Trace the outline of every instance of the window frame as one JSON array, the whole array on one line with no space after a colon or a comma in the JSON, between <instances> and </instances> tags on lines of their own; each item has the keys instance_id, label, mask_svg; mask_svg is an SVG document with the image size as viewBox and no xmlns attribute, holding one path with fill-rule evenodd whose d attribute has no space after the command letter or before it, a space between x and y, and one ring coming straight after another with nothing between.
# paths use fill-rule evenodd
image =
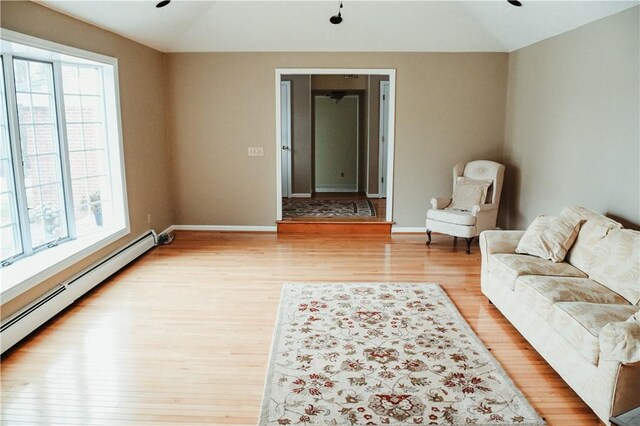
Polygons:
<instances>
[{"instance_id":1,"label":"window frame","mask_svg":"<svg viewBox=\"0 0 640 426\"><path fill-rule=\"evenodd\" d=\"M52 59L46 59L1 49L5 83L8 130L12 171L12 182L16 196L18 226L21 234L21 252L11 257L13 263L0 269L3 283L0 297L3 303L27 291L42 282L130 233L130 226L121 113L118 64L118 59L0 28L0 42L8 42L47 51ZM63 56L69 56L105 65L102 69L104 105L114 111L108 118L114 122L106 126L107 154L111 159L106 166L109 170L112 192L118 192L118 206L122 206L123 212L117 211L118 222L113 228L77 238L73 201L70 190L71 184L69 149L67 135L61 67L68 62ZM29 223L26 197L24 193L24 171L22 165L22 157L18 115L15 105L11 105L11 98L15 101L16 92L13 65L15 59L44 62L51 64L57 126L58 149L60 157L61 184L64 195L67 235L51 248L48 244L35 248L31 245L30 236L26 240L23 230ZM114 89L111 94L111 82ZM107 87L106 78L110 81ZM110 201L115 204L115 198Z\"/></svg>"},{"instance_id":2,"label":"window frame","mask_svg":"<svg viewBox=\"0 0 640 426\"><path fill-rule=\"evenodd\" d=\"M13 162L12 166L14 177L12 182L16 193L22 253L10 257L12 263L46 250L65 242L76 239L74 212L72 208L72 200L69 196L70 180L70 169L68 154L68 145L66 133L66 118L64 112L63 96L60 73L61 63L51 60L45 60L4 53L0 53L1 62L4 69L6 98L7 107L11 105L7 110L11 148ZM35 62L51 65L51 80L53 88L53 93L57 148L57 153L60 157L60 183L64 205L66 235L55 240L34 246L30 224L26 194L26 183L24 171L24 167L15 167L25 163L21 147L20 126L19 114L17 110L17 91L15 85L14 64L16 60L21 61Z\"/></svg>"}]
</instances>

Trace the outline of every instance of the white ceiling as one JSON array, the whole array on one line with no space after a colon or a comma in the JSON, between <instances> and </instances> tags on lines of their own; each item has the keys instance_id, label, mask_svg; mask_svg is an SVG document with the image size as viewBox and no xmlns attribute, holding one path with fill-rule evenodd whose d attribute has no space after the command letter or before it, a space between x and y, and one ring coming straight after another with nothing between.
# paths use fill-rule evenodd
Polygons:
<instances>
[{"instance_id":1,"label":"white ceiling","mask_svg":"<svg viewBox=\"0 0 640 426\"><path fill-rule=\"evenodd\" d=\"M269 51L406 51L429 52L510 52L637 5L640 1L556 1L522 0L523 7L515 7L504 1L372 1L344 0L343 23L337 26L329 23L329 17L337 13L338 1L203 1L173 0L166 8L155 8L156 0L132 1L114 1L86 0L82 1L42 0L41 4L124 36L164 52Z\"/></svg>"}]
</instances>

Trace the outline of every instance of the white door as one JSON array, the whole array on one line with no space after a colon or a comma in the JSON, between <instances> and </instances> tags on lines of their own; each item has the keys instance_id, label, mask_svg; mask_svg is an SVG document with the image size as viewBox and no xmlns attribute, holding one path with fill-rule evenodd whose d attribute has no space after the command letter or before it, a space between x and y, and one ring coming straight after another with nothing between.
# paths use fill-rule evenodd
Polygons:
<instances>
[{"instance_id":1,"label":"white door","mask_svg":"<svg viewBox=\"0 0 640 426\"><path fill-rule=\"evenodd\" d=\"M357 192L358 181L358 96L345 96L337 102L323 95L314 96L314 136L315 192Z\"/></svg>"},{"instance_id":2,"label":"white door","mask_svg":"<svg viewBox=\"0 0 640 426\"><path fill-rule=\"evenodd\" d=\"M379 196L382 198L387 198L387 167L389 131L389 89L390 91L389 81L380 81L380 117L379 121L380 125L379 136L380 134L379 149Z\"/></svg>"},{"instance_id":3,"label":"white door","mask_svg":"<svg viewBox=\"0 0 640 426\"><path fill-rule=\"evenodd\" d=\"M282 193L282 197L290 197L291 193L291 127L291 81L282 81L280 84L281 108L281 159Z\"/></svg>"}]
</instances>

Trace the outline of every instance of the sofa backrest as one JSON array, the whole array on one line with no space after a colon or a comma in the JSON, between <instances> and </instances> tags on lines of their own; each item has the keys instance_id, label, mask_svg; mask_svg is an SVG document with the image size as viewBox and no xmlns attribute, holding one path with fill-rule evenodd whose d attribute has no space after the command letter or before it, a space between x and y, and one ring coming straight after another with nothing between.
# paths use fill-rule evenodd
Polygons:
<instances>
[{"instance_id":1,"label":"sofa backrest","mask_svg":"<svg viewBox=\"0 0 640 426\"><path fill-rule=\"evenodd\" d=\"M611 229L618 229L623 228L621 224L611 219L583 207L573 206L564 208L562 214L576 214L585 220L581 227L577 237L574 243L565 258L567 262L588 274L590 273L599 245L607 235Z\"/></svg>"},{"instance_id":2,"label":"sofa backrest","mask_svg":"<svg viewBox=\"0 0 640 426\"><path fill-rule=\"evenodd\" d=\"M616 228L609 231L606 237L599 243L597 252L589 274L589 278L605 286L624 297L632 304L636 305L640 303L640 231Z\"/></svg>"}]
</instances>

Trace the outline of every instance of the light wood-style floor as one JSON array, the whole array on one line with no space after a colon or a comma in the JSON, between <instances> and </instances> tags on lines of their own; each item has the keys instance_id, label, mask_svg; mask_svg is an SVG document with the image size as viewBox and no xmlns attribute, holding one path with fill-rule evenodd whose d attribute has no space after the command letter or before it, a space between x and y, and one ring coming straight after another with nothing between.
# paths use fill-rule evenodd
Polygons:
<instances>
[{"instance_id":1,"label":"light wood-style floor","mask_svg":"<svg viewBox=\"0 0 640 426\"><path fill-rule=\"evenodd\" d=\"M360 235L336 236L179 232L173 244L156 248L91 292L1 358L1 422L9 424L182 424L256 424L282 282L327 281L428 281L440 283L479 336L541 415L552 425L599 425L593 413L481 294L479 289L480 253L476 244L471 255L464 254L464 243L454 249L451 238L434 235L433 245L425 247L423 235L364 236Z\"/></svg>"}]
</instances>

